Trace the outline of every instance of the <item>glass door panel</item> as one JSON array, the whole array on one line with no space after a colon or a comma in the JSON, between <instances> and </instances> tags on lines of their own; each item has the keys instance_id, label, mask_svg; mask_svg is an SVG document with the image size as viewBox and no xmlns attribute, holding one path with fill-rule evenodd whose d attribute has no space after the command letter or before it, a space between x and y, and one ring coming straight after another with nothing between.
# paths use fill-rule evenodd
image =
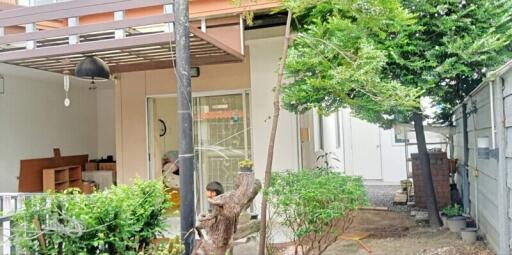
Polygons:
<instances>
[{"instance_id":1,"label":"glass door panel","mask_svg":"<svg viewBox=\"0 0 512 255\"><path fill-rule=\"evenodd\" d=\"M195 97L193 99L193 114L195 157L195 173L196 205L198 213L207 211L207 204L205 186L212 181L219 181L224 187L225 191L233 190L234 186L234 180L239 169L238 162L246 158L251 158L249 95L246 91L235 94ZM161 176L168 177L169 173L164 173L167 164L172 164L177 157L179 149L177 103L177 97L168 97L164 98L148 98L148 126L149 178L153 179Z\"/></svg>"},{"instance_id":2,"label":"glass door panel","mask_svg":"<svg viewBox=\"0 0 512 255\"><path fill-rule=\"evenodd\" d=\"M199 97L194 99L194 132L196 148L196 158L198 169L198 183L201 190L200 197L201 210L205 211L207 204L204 187L211 181L218 181L224 186L225 192L234 189L234 180L239 169L238 162L246 158L251 157L248 106L248 94L241 94Z\"/></svg>"}]
</instances>

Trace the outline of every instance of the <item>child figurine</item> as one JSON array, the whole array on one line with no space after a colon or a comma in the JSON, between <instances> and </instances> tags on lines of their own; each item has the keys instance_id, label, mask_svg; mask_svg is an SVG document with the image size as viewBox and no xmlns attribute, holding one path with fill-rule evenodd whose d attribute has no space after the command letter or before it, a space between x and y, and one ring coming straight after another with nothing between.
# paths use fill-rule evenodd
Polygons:
<instances>
[{"instance_id":1,"label":"child figurine","mask_svg":"<svg viewBox=\"0 0 512 255\"><path fill-rule=\"evenodd\" d=\"M216 181L211 181L213 182L208 183L206 187L207 192L206 194L208 199L211 199L224 193L224 188L222 184L220 182ZM208 212L211 212L212 210L210 204L208 204Z\"/></svg>"},{"instance_id":2,"label":"child figurine","mask_svg":"<svg viewBox=\"0 0 512 255\"><path fill-rule=\"evenodd\" d=\"M224 193L224 189L222 184L220 182L216 181L211 181L213 182L208 183L206 187L207 193L207 198L211 199Z\"/></svg>"}]
</instances>

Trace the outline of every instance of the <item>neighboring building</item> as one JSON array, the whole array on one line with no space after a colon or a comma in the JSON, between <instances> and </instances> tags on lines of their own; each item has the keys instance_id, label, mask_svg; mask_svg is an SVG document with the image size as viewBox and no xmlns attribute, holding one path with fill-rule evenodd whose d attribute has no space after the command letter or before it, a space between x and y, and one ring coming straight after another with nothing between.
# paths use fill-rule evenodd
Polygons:
<instances>
[{"instance_id":1,"label":"neighboring building","mask_svg":"<svg viewBox=\"0 0 512 255\"><path fill-rule=\"evenodd\" d=\"M481 233L485 236L491 246L500 254L510 254L512 218L511 198L512 178L511 172L512 164L512 62L489 74L488 80L484 82L469 95L464 102L467 117L465 122L462 105L455 110L453 118L456 125L456 133L454 137L455 158L459 159L459 181L464 197L464 205L467 211L476 221Z\"/></svg>"},{"instance_id":2,"label":"neighboring building","mask_svg":"<svg viewBox=\"0 0 512 255\"><path fill-rule=\"evenodd\" d=\"M402 180L412 177L412 168L410 160L411 155L417 151L414 129L411 125L399 125L389 129L384 129L375 124L372 124L354 117L349 109L344 109L323 118L312 111L300 116L301 150L302 167L309 168L325 164L322 155L329 153L330 165L347 174L361 176L370 184L378 184L397 185ZM444 151L449 151L449 132L439 128L432 128L433 132L427 127L426 137L428 149L440 149Z\"/></svg>"}]
</instances>

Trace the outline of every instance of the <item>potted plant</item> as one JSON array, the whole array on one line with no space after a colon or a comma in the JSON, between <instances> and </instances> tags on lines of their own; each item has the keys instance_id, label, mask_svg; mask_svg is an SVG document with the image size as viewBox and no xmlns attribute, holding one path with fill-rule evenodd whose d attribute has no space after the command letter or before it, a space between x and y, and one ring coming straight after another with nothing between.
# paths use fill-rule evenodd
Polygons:
<instances>
[{"instance_id":1,"label":"potted plant","mask_svg":"<svg viewBox=\"0 0 512 255\"><path fill-rule=\"evenodd\" d=\"M440 213L441 220L442 218L443 228L447 228L448 225L447 220L448 218L442 210Z\"/></svg>"},{"instance_id":2,"label":"potted plant","mask_svg":"<svg viewBox=\"0 0 512 255\"><path fill-rule=\"evenodd\" d=\"M445 208L444 208L442 212L447 218L448 229L449 228L451 232L460 232L461 230L462 229L466 227L466 217L462 216L463 214L463 209L460 205L456 204L453 205Z\"/></svg>"},{"instance_id":3,"label":"potted plant","mask_svg":"<svg viewBox=\"0 0 512 255\"><path fill-rule=\"evenodd\" d=\"M463 240L465 242L469 244L470 244L474 243L477 239L477 228L463 228L460 233Z\"/></svg>"},{"instance_id":4,"label":"potted plant","mask_svg":"<svg viewBox=\"0 0 512 255\"><path fill-rule=\"evenodd\" d=\"M253 164L252 160L246 159L239 162L240 173L241 172L253 172L252 168Z\"/></svg>"}]
</instances>

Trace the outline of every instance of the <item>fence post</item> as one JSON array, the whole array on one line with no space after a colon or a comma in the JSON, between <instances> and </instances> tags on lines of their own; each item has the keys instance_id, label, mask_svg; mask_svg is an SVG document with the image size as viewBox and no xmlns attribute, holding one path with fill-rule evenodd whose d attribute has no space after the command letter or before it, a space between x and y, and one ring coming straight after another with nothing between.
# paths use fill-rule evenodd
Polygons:
<instances>
[{"instance_id":1,"label":"fence post","mask_svg":"<svg viewBox=\"0 0 512 255\"><path fill-rule=\"evenodd\" d=\"M11 244L10 240L11 232L11 225L10 220L7 220L2 223L3 232L2 234L3 254L6 255L10 255L11 253ZM7 195L2 197L2 212L4 216L6 216L10 214L14 211L15 207L13 204L14 201L12 200L11 195Z\"/></svg>"}]
</instances>

